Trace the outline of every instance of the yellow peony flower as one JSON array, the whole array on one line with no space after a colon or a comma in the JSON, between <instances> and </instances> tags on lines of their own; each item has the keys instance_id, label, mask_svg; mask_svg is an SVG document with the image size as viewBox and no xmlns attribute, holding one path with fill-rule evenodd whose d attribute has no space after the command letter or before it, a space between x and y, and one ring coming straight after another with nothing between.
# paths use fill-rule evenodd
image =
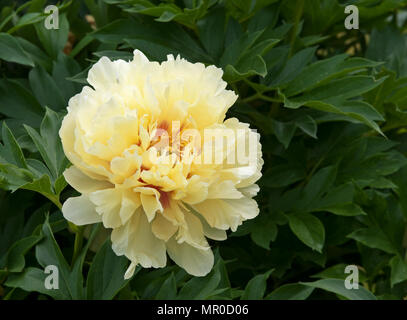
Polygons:
<instances>
[{"instance_id":1,"label":"yellow peony flower","mask_svg":"<svg viewBox=\"0 0 407 320\"><path fill-rule=\"evenodd\" d=\"M64 152L73 165L64 172L67 182L82 195L70 198L64 203L62 211L65 218L77 225L83 225L102 222L105 228L111 229L112 248L117 255L125 255L131 262L124 278L131 277L136 266L160 268L166 265L166 255L193 276L204 276L212 269L214 257L206 238L225 241L228 228L234 232L243 221L257 216L259 210L256 202L252 198L258 193L258 187L255 183L261 176L262 159L259 135L234 118L225 121L225 113L237 99L234 92L226 89L226 84L222 79L223 71L217 67L194 63L169 55L167 60L161 63L149 61L140 51L136 50L132 61L112 61L103 56L89 71L87 81L93 87L85 86L81 92L70 99L67 114L63 120L60 131ZM245 161L239 161L238 147L244 146ZM227 132L227 144L217 143L224 140L223 132ZM216 142L212 148L213 131ZM247 150L254 150L247 155ZM207 133L210 128L212 136Z\"/></svg>"}]
</instances>

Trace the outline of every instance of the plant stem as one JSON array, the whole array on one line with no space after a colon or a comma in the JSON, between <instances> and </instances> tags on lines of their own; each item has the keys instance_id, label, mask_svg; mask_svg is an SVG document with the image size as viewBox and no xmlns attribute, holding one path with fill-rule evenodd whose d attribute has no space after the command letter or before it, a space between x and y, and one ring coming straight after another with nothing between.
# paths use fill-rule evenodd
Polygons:
<instances>
[{"instance_id":1,"label":"plant stem","mask_svg":"<svg viewBox=\"0 0 407 320\"><path fill-rule=\"evenodd\" d=\"M83 231L84 231L83 227L78 227L78 228L75 235L74 250L72 258L72 262L71 265L73 266L75 262L81 251L83 242Z\"/></svg>"},{"instance_id":2,"label":"plant stem","mask_svg":"<svg viewBox=\"0 0 407 320\"><path fill-rule=\"evenodd\" d=\"M245 103L258 99L260 99L271 102L277 102L279 103L284 102L280 99L274 98L266 96L260 93L257 93L255 94L244 99L243 98L243 102L247 102Z\"/></svg>"}]
</instances>

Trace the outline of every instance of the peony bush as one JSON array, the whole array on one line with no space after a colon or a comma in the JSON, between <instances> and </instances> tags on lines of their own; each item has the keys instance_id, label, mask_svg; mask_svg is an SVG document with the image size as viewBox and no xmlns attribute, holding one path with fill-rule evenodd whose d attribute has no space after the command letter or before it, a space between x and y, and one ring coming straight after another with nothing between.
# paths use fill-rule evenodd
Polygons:
<instances>
[{"instance_id":1,"label":"peony bush","mask_svg":"<svg viewBox=\"0 0 407 320\"><path fill-rule=\"evenodd\" d=\"M398 300L407 299L407 57L407 1L346 0L238 0L158 1L153 0L29 1L7 0L0 5L0 115L2 124L0 150L0 298L7 300L133 299L304 300Z\"/></svg>"}]
</instances>

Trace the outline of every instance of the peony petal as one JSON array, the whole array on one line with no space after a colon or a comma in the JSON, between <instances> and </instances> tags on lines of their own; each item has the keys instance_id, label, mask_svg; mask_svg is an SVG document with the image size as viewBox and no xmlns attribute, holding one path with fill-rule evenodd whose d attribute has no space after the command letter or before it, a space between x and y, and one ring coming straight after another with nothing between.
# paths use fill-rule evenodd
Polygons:
<instances>
[{"instance_id":1,"label":"peony petal","mask_svg":"<svg viewBox=\"0 0 407 320\"><path fill-rule=\"evenodd\" d=\"M122 224L124 224L129 220L136 210L141 204L141 202L139 194L134 193L131 191L126 191L128 192L123 192L121 206L119 214L122 222Z\"/></svg>"},{"instance_id":2,"label":"peony petal","mask_svg":"<svg viewBox=\"0 0 407 320\"><path fill-rule=\"evenodd\" d=\"M108 188L112 188L113 185L107 181L103 181L94 179L84 174L84 173L74 166L72 166L65 170L63 174L65 178L69 185L70 185L76 190L81 193L88 193L99 190Z\"/></svg>"},{"instance_id":3,"label":"peony petal","mask_svg":"<svg viewBox=\"0 0 407 320\"><path fill-rule=\"evenodd\" d=\"M95 209L95 205L90 201L88 195L82 195L82 196L70 198L65 201L62 207L62 212L64 217L69 221L77 225L84 225L101 222L101 218Z\"/></svg>"},{"instance_id":4,"label":"peony petal","mask_svg":"<svg viewBox=\"0 0 407 320\"><path fill-rule=\"evenodd\" d=\"M196 248L204 250L210 247L204 236L203 229L202 225L200 221L196 216L189 212L183 210L185 221L185 223L180 225L178 233L176 236L177 243L185 242L192 246L196 247Z\"/></svg>"},{"instance_id":5,"label":"peony petal","mask_svg":"<svg viewBox=\"0 0 407 320\"><path fill-rule=\"evenodd\" d=\"M151 226L148 222L146 216L140 208L125 225L119 228L115 228L112 232L111 240L113 245L112 247L116 254L120 255L125 254L133 263L140 264L145 268L155 267L153 268L164 267L166 264L166 255L165 242L155 237L151 230Z\"/></svg>"},{"instance_id":6,"label":"peony petal","mask_svg":"<svg viewBox=\"0 0 407 320\"><path fill-rule=\"evenodd\" d=\"M194 276L204 276L208 274L211 270L213 266L214 262L214 258L212 250L209 248L205 250L202 250L192 246L184 242L180 244L172 237L167 243L167 251L171 259L178 265L186 270L190 274Z\"/></svg>"},{"instance_id":7,"label":"peony petal","mask_svg":"<svg viewBox=\"0 0 407 320\"><path fill-rule=\"evenodd\" d=\"M241 188L238 190L246 196L251 198L256 196L260 189L258 185L256 184L255 184L242 188Z\"/></svg>"},{"instance_id":8,"label":"peony petal","mask_svg":"<svg viewBox=\"0 0 407 320\"><path fill-rule=\"evenodd\" d=\"M163 214L156 214L156 215L152 223L152 231L156 237L162 240L167 241L173 236L176 231L177 231L178 227L174 225L174 224L164 217L165 213L165 209Z\"/></svg>"},{"instance_id":9,"label":"peony petal","mask_svg":"<svg viewBox=\"0 0 407 320\"><path fill-rule=\"evenodd\" d=\"M132 261L125 273L124 278L126 280L130 279L134 274L135 269L137 265L137 263L133 262Z\"/></svg>"},{"instance_id":10,"label":"peony petal","mask_svg":"<svg viewBox=\"0 0 407 320\"><path fill-rule=\"evenodd\" d=\"M238 226L245 220L254 218L258 215L259 211L256 201L255 200L245 197L244 198L231 200L207 200L201 203L191 206L203 216L211 227L213 227L224 230L231 229L232 231L236 231Z\"/></svg>"},{"instance_id":11,"label":"peony petal","mask_svg":"<svg viewBox=\"0 0 407 320\"><path fill-rule=\"evenodd\" d=\"M122 194L121 190L115 189L104 189L106 190L101 190L90 193L89 196L90 200L94 203L96 207L96 211L101 215L104 227L107 228L115 228L121 226L122 222L120 218L120 212L122 200Z\"/></svg>"},{"instance_id":12,"label":"peony petal","mask_svg":"<svg viewBox=\"0 0 407 320\"><path fill-rule=\"evenodd\" d=\"M148 58L139 50L137 49L136 48L133 52L133 59L132 63L139 64L144 64L149 62Z\"/></svg>"},{"instance_id":13,"label":"peony petal","mask_svg":"<svg viewBox=\"0 0 407 320\"><path fill-rule=\"evenodd\" d=\"M193 210L192 209L193 212L200 221L202 225L204 235L208 238L213 240L222 241L227 239L227 235L225 230L218 229L210 226L202 215L197 212Z\"/></svg>"},{"instance_id":14,"label":"peony petal","mask_svg":"<svg viewBox=\"0 0 407 320\"><path fill-rule=\"evenodd\" d=\"M226 180L219 183L215 182L211 185L208 191L208 194L207 199L238 199L243 197L243 194L235 188L235 186L234 182L230 180Z\"/></svg>"},{"instance_id":15,"label":"peony petal","mask_svg":"<svg viewBox=\"0 0 407 320\"><path fill-rule=\"evenodd\" d=\"M197 175L195 175L188 179L188 184L184 191L185 195L182 197L182 201L187 203L189 204L193 204L201 202L207 198L208 192L208 183L201 181L201 177Z\"/></svg>"},{"instance_id":16,"label":"peony petal","mask_svg":"<svg viewBox=\"0 0 407 320\"><path fill-rule=\"evenodd\" d=\"M93 87L98 90L105 90L109 89L112 85L118 85L123 82L126 75L127 68L127 63L123 60L118 60L112 61L108 58L104 56L99 59L99 61L94 64L88 73L87 82Z\"/></svg>"},{"instance_id":17,"label":"peony petal","mask_svg":"<svg viewBox=\"0 0 407 320\"><path fill-rule=\"evenodd\" d=\"M141 192L140 197L143 208L148 219L148 222L151 222L154 218L157 211L163 212L163 208L159 199L160 199L160 195L158 191L157 190L153 188L143 187L138 187L133 189L135 190L133 191L137 191Z\"/></svg>"}]
</instances>

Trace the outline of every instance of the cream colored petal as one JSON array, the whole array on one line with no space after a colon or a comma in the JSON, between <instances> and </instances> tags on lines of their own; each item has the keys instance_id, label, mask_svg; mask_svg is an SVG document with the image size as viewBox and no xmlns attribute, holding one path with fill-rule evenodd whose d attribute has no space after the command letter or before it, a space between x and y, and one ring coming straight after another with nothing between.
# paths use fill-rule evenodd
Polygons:
<instances>
[{"instance_id":1,"label":"cream colored petal","mask_svg":"<svg viewBox=\"0 0 407 320\"><path fill-rule=\"evenodd\" d=\"M258 185L256 184L252 184L252 185L242 188L241 188L238 190L246 196L251 198L256 196L260 189Z\"/></svg>"},{"instance_id":2,"label":"cream colored petal","mask_svg":"<svg viewBox=\"0 0 407 320\"><path fill-rule=\"evenodd\" d=\"M208 195L208 183L201 181L201 177L195 175L188 179L188 184L184 191L183 189L182 191L182 195L180 198L184 202L188 203L189 204L193 204L198 203L206 199Z\"/></svg>"},{"instance_id":3,"label":"cream colored petal","mask_svg":"<svg viewBox=\"0 0 407 320\"><path fill-rule=\"evenodd\" d=\"M234 182L230 180L226 180L226 181L212 183L210 187L209 187L207 199L238 199L243 197L243 194L235 188L235 184Z\"/></svg>"},{"instance_id":4,"label":"cream colored petal","mask_svg":"<svg viewBox=\"0 0 407 320\"><path fill-rule=\"evenodd\" d=\"M90 200L94 203L96 207L96 211L101 215L104 227L107 228L116 228L122 225L122 222L120 216L120 212L122 200L122 191L115 189L106 189L104 190L96 191L89 194Z\"/></svg>"},{"instance_id":5,"label":"cream colored petal","mask_svg":"<svg viewBox=\"0 0 407 320\"><path fill-rule=\"evenodd\" d=\"M124 255L126 254L130 238L131 226L130 222L128 222L124 225L113 229L111 234L112 248L115 253L119 256Z\"/></svg>"},{"instance_id":6,"label":"cream colored petal","mask_svg":"<svg viewBox=\"0 0 407 320\"><path fill-rule=\"evenodd\" d=\"M137 65L142 65L149 62L148 58L139 50L137 49L133 51L133 59L132 63L136 64Z\"/></svg>"},{"instance_id":7,"label":"cream colored petal","mask_svg":"<svg viewBox=\"0 0 407 320\"><path fill-rule=\"evenodd\" d=\"M152 188L147 188L139 187L134 189L136 191L140 191L138 190L142 189L145 191L139 195L141 196L140 197L143 208L149 222L151 222L154 218L157 211L162 212L163 212L163 208L159 199L160 199L160 195L158 191ZM149 193L145 192L147 190L149 190Z\"/></svg>"},{"instance_id":8,"label":"cream colored petal","mask_svg":"<svg viewBox=\"0 0 407 320\"><path fill-rule=\"evenodd\" d=\"M166 255L165 242L155 237L144 213L139 208L125 226L120 227L113 230L111 239L113 245L112 247L116 254L120 255L125 254L128 259L137 264L141 265L145 268L153 267L155 268L164 267L166 264Z\"/></svg>"},{"instance_id":9,"label":"cream colored petal","mask_svg":"<svg viewBox=\"0 0 407 320\"><path fill-rule=\"evenodd\" d=\"M262 147L260 143L260 136L257 132L250 130L248 124L242 123L235 118L225 120L224 125L229 128L237 130L237 145L238 153L244 153L246 159L241 159L238 155L238 166L234 168L230 166L225 167L226 170L222 171L224 175L234 175L239 179L239 183L236 185L237 189L247 187L255 183L261 176L261 170L264 163L262 156Z\"/></svg>"},{"instance_id":10,"label":"cream colored petal","mask_svg":"<svg viewBox=\"0 0 407 320\"><path fill-rule=\"evenodd\" d=\"M238 226L245 220L254 218L258 215L259 211L256 201L255 200L245 197L244 198L231 200L207 200L201 203L191 206L204 217L210 226L219 229L226 230L230 228L232 231L236 231Z\"/></svg>"},{"instance_id":11,"label":"cream colored petal","mask_svg":"<svg viewBox=\"0 0 407 320\"><path fill-rule=\"evenodd\" d=\"M121 206L119 214L122 222L122 224L124 224L129 220L136 210L136 209L140 207L141 204L140 195L131 191L126 190L128 191L123 191Z\"/></svg>"},{"instance_id":12,"label":"cream colored petal","mask_svg":"<svg viewBox=\"0 0 407 320\"><path fill-rule=\"evenodd\" d=\"M214 262L214 258L212 250L209 248L205 250L198 249L184 242L180 244L172 237L166 244L168 254L173 261L178 265L186 270L190 274L194 276L199 276L201 277L207 275L211 270L213 266Z\"/></svg>"},{"instance_id":13,"label":"cream colored petal","mask_svg":"<svg viewBox=\"0 0 407 320\"><path fill-rule=\"evenodd\" d=\"M189 212L183 210L185 221L185 223L180 225L179 230L176 236L177 243L185 242L192 246L196 247L196 248L204 250L210 247L204 236L203 228L200 220L196 216Z\"/></svg>"},{"instance_id":14,"label":"cream colored petal","mask_svg":"<svg viewBox=\"0 0 407 320\"><path fill-rule=\"evenodd\" d=\"M107 181L103 181L94 179L86 175L81 171L74 166L72 166L65 170L63 174L65 178L69 185L70 185L76 190L81 193L88 193L99 190L108 188L112 188L113 185Z\"/></svg>"},{"instance_id":15,"label":"cream colored petal","mask_svg":"<svg viewBox=\"0 0 407 320\"><path fill-rule=\"evenodd\" d=\"M156 215L151 225L152 225L152 231L156 237L162 240L167 241L173 236L176 231L177 231L178 227L168 220L169 219L164 218L165 212L165 208L163 214L156 214Z\"/></svg>"},{"instance_id":16,"label":"cream colored petal","mask_svg":"<svg viewBox=\"0 0 407 320\"><path fill-rule=\"evenodd\" d=\"M164 209L163 216L168 220L174 225L178 226L185 223L184 215L183 211L179 208L178 202L170 199L168 206Z\"/></svg>"},{"instance_id":17,"label":"cream colored petal","mask_svg":"<svg viewBox=\"0 0 407 320\"><path fill-rule=\"evenodd\" d=\"M113 61L106 57L101 57L91 68L88 73L87 82L91 85L98 90L107 90L114 85L118 85L123 82L125 74L127 62L123 60L119 60Z\"/></svg>"},{"instance_id":18,"label":"cream colored petal","mask_svg":"<svg viewBox=\"0 0 407 320\"><path fill-rule=\"evenodd\" d=\"M200 221L202 225L204 235L208 238L213 240L222 241L227 239L227 235L225 230L223 230L211 227L207 222L203 216L197 212L196 211L192 210L195 215Z\"/></svg>"},{"instance_id":19,"label":"cream colored petal","mask_svg":"<svg viewBox=\"0 0 407 320\"><path fill-rule=\"evenodd\" d=\"M124 278L126 280L130 279L134 274L136 266L137 266L137 263L133 262L131 262L128 268L125 273Z\"/></svg>"},{"instance_id":20,"label":"cream colored petal","mask_svg":"<svg viewBox=\"0 0 407 320\"><path fill-rule=\"evenodd\" d=\"M69 198L65 201L62 207L62 212L64 217L69 221L77 225L83 225L101 222L101 218L95 209L95 205L90 201L88 195L82 195L78 197Z\"/></svg>"}]
</instances>

